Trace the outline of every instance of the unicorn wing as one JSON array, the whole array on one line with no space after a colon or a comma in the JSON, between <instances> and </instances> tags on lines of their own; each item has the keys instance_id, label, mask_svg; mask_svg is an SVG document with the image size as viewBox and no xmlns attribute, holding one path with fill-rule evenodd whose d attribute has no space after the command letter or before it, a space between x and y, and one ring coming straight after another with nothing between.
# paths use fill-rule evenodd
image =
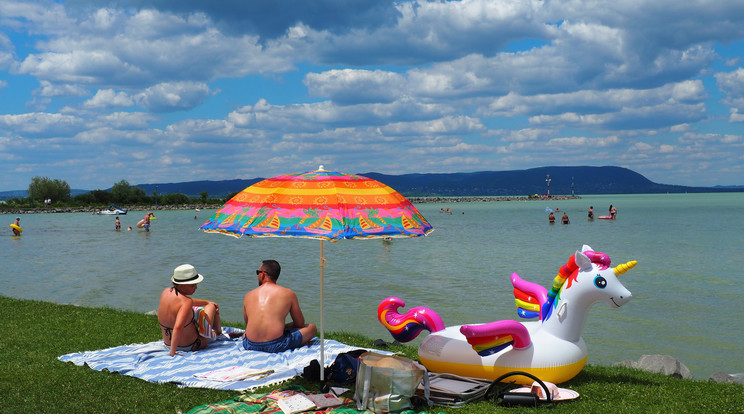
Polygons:
<instances>
[{"instance_id":1,"label":"unicorn wing","mask_svg":"<svg viewBox=\"0 0 744 414\"><path fill-rule=\"evenodd\" d=\"M519 277L516 273L512 273L511 277L511 281L514 288L515 301L517 308L518 315L523 318L528 319L539 317L542 321L545 315L542 311L543 305L547 304L547 290L542 286L535 283L525 281Z\"/></svg>"},{"instance_id":2,"label":"unicorn wing","mask_svg":"<svg viewBox=\"0 0 744 414\"><path fill-rule=\"evenodd\" d=\"M461 326L460 331L466 338L468 342L471 346L479 355L484 357L498 352L512 344L515 349L523 349L527 347L531 344L530 334L525 326L517 321L509 320L502 320L480 325L465 325Z\"/></svg>"}]
</instances>

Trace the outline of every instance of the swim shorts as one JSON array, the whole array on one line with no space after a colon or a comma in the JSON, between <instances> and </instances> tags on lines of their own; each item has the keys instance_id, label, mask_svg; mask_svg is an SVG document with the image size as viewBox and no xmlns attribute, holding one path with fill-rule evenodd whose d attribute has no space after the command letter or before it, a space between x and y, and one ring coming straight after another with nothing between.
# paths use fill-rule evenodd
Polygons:
<instances>
[{"instance_id":1,"label":"swim shorts","mask_svg":"<svg viewBox=\"0 0 744 414\"><path fill-rule=\"evenodd\" d=\"M196 326L199 336L206 337L206 338L215 339L216 335L213 330L209 321L206 313L204 307L196 306L192 306L194 313L194 322Z\"/></svg>"},{"instance_id":2,"label":"swim shorts","mask_svg":"<svg viewBox=\"0 0 744 414\"><path fill-rule=\"evenodd\" d=\"M287 330L285 329L284 334L278 338L270 341L262 342L253 342L244 337L243 340L243 345L244 349L273 353L277 353L292 349L299 348L302 344L303 340L301 332L297 329Z\"/></svg>"}]
</instances>

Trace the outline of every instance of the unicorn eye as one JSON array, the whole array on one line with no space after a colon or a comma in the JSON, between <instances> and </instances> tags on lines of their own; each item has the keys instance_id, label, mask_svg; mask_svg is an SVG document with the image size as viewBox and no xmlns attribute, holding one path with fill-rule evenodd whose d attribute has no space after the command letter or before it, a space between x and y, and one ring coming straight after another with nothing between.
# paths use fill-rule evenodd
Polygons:
<instances>
[{"instance_id":1,"label":"unicorn eye","mask_svg":"<svg viewBox=\"0 0 744 414\"><path fill-rule=\"evenodd\" d=\"M606 288L607 284L607 282L605 278L599 275L595 277L594 282L595 286L601 289L602 289Z\"/></svg>"}]
</instances>

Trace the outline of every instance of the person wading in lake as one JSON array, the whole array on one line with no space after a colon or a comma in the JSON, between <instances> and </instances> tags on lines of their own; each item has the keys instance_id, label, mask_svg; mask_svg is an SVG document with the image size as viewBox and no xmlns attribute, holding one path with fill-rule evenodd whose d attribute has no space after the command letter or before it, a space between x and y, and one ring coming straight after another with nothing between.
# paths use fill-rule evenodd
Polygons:
<instances>
[{"instance_id":1,"label":"person wading in lake","mask_svg":"<svg viewBox=\"0 0 744 414\"><path fill-rule=\"evenodd\" d=\"M569 224L570 222L569 218L566 212L564 212L561 221L562 219L562 224Z\"/></svg>"},{"instance_id":2,"label":"person wading in lake","mask_svg":"<svg viewBox=\"0 0 744 414\"><path fill-rule=\"evenodd\" d=\"M243 347L247 350L253 350L275 353L300 347L306 344L315 336L317 329L314 324L306 324L295 292L290 289L276 284L282 267L274 260L264 260L256 272L258 279L259 286L246 294L244 298L243 311L246 329L243 339ZM292 322L284 324L287 315L291 316Z\"/></svg>"},{"instance_id":3,"label":"person wading in lake","mask_svg":"<svg viewBox=\"0 0 744 414\"><path fill-rule=\"evenodd\" d=\"M21 232L16 228L11 226L12 231L15 236L20 236ZM16 227L20 228L20 217L16 217L14 224Z\"/></svg>"},{"instance_id":4,"label":"person wading in lake","mask_svg":"<svg viewBox=\"0 0 744 414\"><path fill-rule=\"evenodd\" d=\"M205 348L210 341L222 333L221 322L218 305L210 301L190 297L197 290L197 284L204 280L203 276L198 273L192 265L184 264L176 268L171 279L173 286L164 289L161 295L158 310L158 320L160 324L165 345L170 346L170 356L176 355L176 351L194 351Z\"/></svg>"}]
</instances>

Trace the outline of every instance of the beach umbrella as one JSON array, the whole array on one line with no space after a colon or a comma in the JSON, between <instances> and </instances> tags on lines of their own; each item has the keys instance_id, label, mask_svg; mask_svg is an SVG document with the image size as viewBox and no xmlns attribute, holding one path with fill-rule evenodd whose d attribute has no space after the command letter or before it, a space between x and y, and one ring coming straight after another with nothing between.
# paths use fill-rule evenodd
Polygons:
<instances>
[{"instance_id":1,"label":"beach umbrella","mask_svg":"<svg viewBox=\"0 0 744 414\"><path fill-rule=\"evenodd\" d=\"M318 170L278 176L261 181L243 190L227 202L199 228L206 232L213 232L236 237L296 237L320 240L320 337L321 341L320 364L324 367L324 314L323 310L324 284L324 272L323 241L328 240L333 242L344 239L396 238L425 236L433 231L433 227L407 199L387 185L366 177L327 171L321 165ZM325 379L321 368L321 380Z\"/></svg>"}]
</instances>

